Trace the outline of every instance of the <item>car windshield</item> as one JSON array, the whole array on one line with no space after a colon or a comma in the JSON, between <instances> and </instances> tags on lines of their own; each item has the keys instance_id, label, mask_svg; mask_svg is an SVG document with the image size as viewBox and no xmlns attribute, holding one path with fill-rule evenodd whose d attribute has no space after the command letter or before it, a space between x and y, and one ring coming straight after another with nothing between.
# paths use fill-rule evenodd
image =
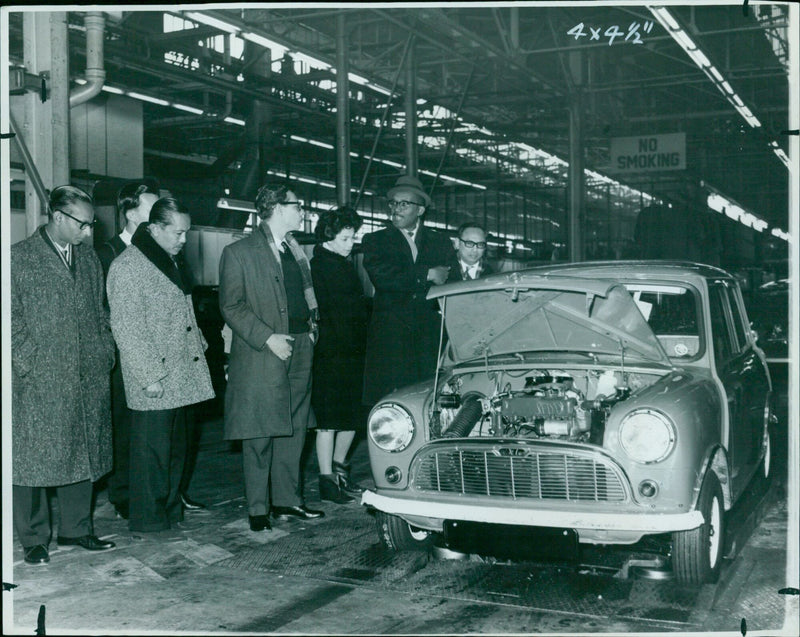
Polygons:
<instances>
[{"instance_id":1,"label":"car windshield","mask_svg":"<svg viewBox=\"0 0 800 637\"><path fill-rule=\"evenodd\" d=\"M636 284L625 283L625 285L652 331L661 343L669 358L685 360L698 358L702 353L702 344L697 293L688 287L668 285Z\"/></svg>"}]
</instances>

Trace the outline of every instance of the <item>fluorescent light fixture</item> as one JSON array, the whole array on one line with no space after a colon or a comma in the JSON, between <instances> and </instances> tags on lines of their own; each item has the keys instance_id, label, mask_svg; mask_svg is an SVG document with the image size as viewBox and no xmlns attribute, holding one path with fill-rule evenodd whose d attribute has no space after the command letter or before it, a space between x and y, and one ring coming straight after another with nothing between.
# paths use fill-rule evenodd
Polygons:
<instances>
[{"instance_id":1,"label":"fluorescent light fixture","mask_svg":"<svg viewBox=\"0 0 800 637\"><path fill-rule=\"evenodd\" d=\"M688 53L698 48L694 41L682 30L672 31L671 34L672 36L681 46Z\"/></svg>"},{"instance_id":2,"label":"fluorescent light fixture","mask_svg":"<svg viewBox=\"0 0 800 637\"><path fill-rule=\"evenodd\" d=\"M272 49L280 46L284 53L289 50L288 49L258 34L248 32L244 32L239 35L244 39L264 47Z\"/></svg>"},{"instance_id":3,"label":"fluorescent light fixture","mask_svg":"<svg viewBox=\"0 0 800 637\"><path fill-rule=\"evenodd\" d=\"M102 88L103 91L114 94L118 94L120 95L125 94L125 91L116 87L115 87L108 85L104 85Z\"/></svg>"},{"instance_id":4,"label":"fluorescent light fixture","mask_svg":"<svg viewBox=\"0 0 800 637\"><path fill-rule=\"evenodd\" d=\"M777 148L773 151L778 158L782 161L787 168L789 167L789 159L785 152L781 148Z\"/></svg>"},{"instance_id":5,"label":"fluorescent light fixture","mask_svg":"<svg viewBox=\"0 0 800 637\"><path fill-rule=\"evenodd\" d=\"M184 14L186 18L196 22L199 22L230 33L237 34L240 30L238 27L219 19L197 12L189 11Z\"/></svg>"},{"instance_id":6,"label":"fluorescent light fixture","mask_svg":"<svg viewBox=\"0 0 800 637\"><path fill-rule=\"evenodd\" d=\"M234 199L222 198L217 201L217 208L240 211L250 213L256 212L255 206L250 202Z\"/></svg>"},{"instance_id":7,"label":"fluorescent light fixture","mask_svg":"<svg viewBox=\"0 0 800 637\"><path fill-rule=\"evenodd\" d=\"M354 73L349 73L348 76L349 81L362 85L369 85L369 80L361 76Z\"/></svg>"},{"instance_id":8,"label":"fluorescent light fixture","mask_svg":"<svg viewBox=\"0 0 800 637\"><path fill-rule=\"evenodd\" d=\"M149 102L160 105L167 106L171 104L166 100L165 100L134 92L128 92L128 95L133 98Z\"/></svg>"},{"instance_id":9,"label":"fluorescent light fixture","mask_svg":"<svg viewBox=\"0 0 800 637\"><path fill-rule=\"evenodd\" d=\"M668 10L664 7L660 7L656 8L652 7L648 7L651 11L667 29L676 30L680 29L680 27Z\"/></svg>"},{"instance_id":10,"label":"fluorescent light fixture","mask_svg":"<svg viewBox=\"0 0 800 637\"><path fill-rule=\"evenodd\" d=\"M710 67L711 63L705 54L699 49L694 49L690 54L698 66L702 67Z\"/></svg>"},{"instance_id":11,"label":"fluorescent light fixture","mask_svg":"<svg viewBox=\"0 0 800 637\"><path fill-rule=\"evenodd\" d=\"M310 139L308 139L306 143L327 149L334 149L333 145L328 143L316 140Z\"/></svg>"},{"instance_id":12,"label":"fluorescent light fixture","mask_svg":"<svg viewBox=\"0 0 800 637\"><path fill-rule=\"evenodd\" d=\"M776 227L771 230L771 234L776 237L788 242L791 243L791 236L786 232Z\"/></svg>"},{"instance_id":13,"label":"fluorescent light fixture","mask_svg":"<svg viewBox=\"0 0 800 637\"><path fill-rule=\"evenodd\" d=\"M245 122L246 121L231 117L226 117L224 120L225 122L242 126L245 126Z\"/></svg>"},{"instance_id":14,"label":"fluorescent light fixture","mask_svg":"<svg viewBox=\"0 0 800 637\"><path fill-rule=\"evenodd\" d=\"M291 54L294 58L296 60L307 63L310 66L317 69L328 70L332 70L331 65L325 62L301 52L295 52Z\"/></svg>"},{"instance_id":15,"label":"fluorescent light fixture","mask_svg":"<svg viewBox=\"0 0 800 637\"><path fill-rule=\"evenodd\" d=\"M724 81L724 78L716 68L715 66L711 66L709 70L712 75L713 75L713 79L717 81L715 82L720 82Z\"/></svg>"},{"instance_id":16,"label":"fluorescent light fixture","mask_svg":"<svg viewBox=\"0 0 800 637\"><path fill-rule=\"evenodd\" d=\"M719 85L722 90L727 93L733 95L735 95L735 91L733 90L731 86L728 82L723 80Z\"/></svg>"},{"instance_id":17,"label":"fluorescent light fixture","mask_svg":"<svg viewBox=\"0 0 800 637\"><path fill-rule=\"evenodd\" d=\"M172 106L177 109L199 115L201 115L205 112L201 109L200 109L186 105L177 103L173 103Z\"/></svg>"},{"instance_id":18,"label":"fluorescent light fixture","mask_svg":"<svg viewBox=\"0 0 800 637\"><path fill-rule=\"evenodd\" d=\"M390 96L392 95L392 92L388 89L376 84L369 84L369 88L373 89L375 91L385 95Z\"/></svg>"}]
</instances>

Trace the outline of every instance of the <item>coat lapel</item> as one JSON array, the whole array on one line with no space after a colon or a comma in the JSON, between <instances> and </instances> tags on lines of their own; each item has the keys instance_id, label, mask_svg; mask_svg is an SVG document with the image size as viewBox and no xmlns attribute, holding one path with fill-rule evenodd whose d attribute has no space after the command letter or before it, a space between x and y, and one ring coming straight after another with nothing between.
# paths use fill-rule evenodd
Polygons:
<instances>
[{"instance_id":1,"label":"coat lapel","mask_svg":"<svg viewBox=\"0 0 800 637\"><path fill-rule=\"evenodd\" d=\"M72 254L73 258L71 267L67 268L46 234L42 225L37 233L38 237L37 248L41 256L41 264L51 270L54 274L67 281L74 284L75 276L75 266L77 250L73 247Z\"/></svg>"}]
</instances>

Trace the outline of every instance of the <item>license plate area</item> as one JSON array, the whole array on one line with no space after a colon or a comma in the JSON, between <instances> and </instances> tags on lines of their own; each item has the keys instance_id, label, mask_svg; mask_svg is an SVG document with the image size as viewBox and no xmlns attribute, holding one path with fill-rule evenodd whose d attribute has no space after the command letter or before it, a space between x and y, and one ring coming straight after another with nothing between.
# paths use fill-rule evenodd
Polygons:
<instances>
[{"instance_id":1,"label":"license plate area","mask_svg":"<svg viewBox=\"0 0 800 637\"><path fill-rule=\"evenodd\" d=\"M536 561L560 561L577 562L579 558L579 545L577 532L573 529L523 526L452 520L446 520L444 524L444 539L448 548L459 552L519 561L529 560Z\"/></svg>"}]
</instances>

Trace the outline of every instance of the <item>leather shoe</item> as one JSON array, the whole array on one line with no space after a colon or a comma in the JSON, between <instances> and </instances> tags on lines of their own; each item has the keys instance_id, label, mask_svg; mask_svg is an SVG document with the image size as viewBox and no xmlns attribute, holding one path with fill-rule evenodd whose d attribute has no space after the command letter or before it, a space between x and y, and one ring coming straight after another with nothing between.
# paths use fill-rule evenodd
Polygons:
<instances>
[{"instance_id":1,"label":"leather shoe","mask_svg":"<svg viewBox=\"0 0 800 637\"><path fill-rule=\"evenodd\" d=\"M272 508L272 514L275 519L282 520L287 520L291 517L304 520L315 519L324 517L324 512L310 509L303 505L299 505L297 506L284 507L274 506Z\"/></svg>"},{"instance_id":2,"label":"leather shoe","mask_svg":"<svg viewBox=\"0 0 800 637\"><path fill-rule=\"evenodd\" d=\"M48 550L46 545L36 545L25 549L24 561L29 564L37 564L49 562L50 559Z\"/></svg>"},{"instance_id":3,"label":"leather shoe","mask_svg":"<svg viewBox=\"0 0 800 637\"><path fill-rule=\"evenodd\" d=\"M208 507L204 504L193 500L186 494L181 492L180 499L185 509L190 510L196 510L205 509Z\"/></svg>"},{"instance_id":4,"label":"leather shoe","mask_svg":"<svg viewBox=\"0 0 800 637\"><path fill-rule=\"evenodd\" d=\"M100 539L94 535L84 535L84 536L73 538L59 536L57 542L59 546L68 546L72 545L79 546L87 550L94 551L98 551L107 550L115 547L115 543L110 541L105 541Z\"/></svg>"},{"instance_id":5,"label":"leather shoe","mask_svg":"<svg viewBox=\"0 0 800 637\"><path fill-rule=\"evenodd\" d=\"M268 515L257 515L255 516L249 516L249 522L251 531L258 532L266 530L271 530L271 524Z\"/></svg>"}]
</instances>

